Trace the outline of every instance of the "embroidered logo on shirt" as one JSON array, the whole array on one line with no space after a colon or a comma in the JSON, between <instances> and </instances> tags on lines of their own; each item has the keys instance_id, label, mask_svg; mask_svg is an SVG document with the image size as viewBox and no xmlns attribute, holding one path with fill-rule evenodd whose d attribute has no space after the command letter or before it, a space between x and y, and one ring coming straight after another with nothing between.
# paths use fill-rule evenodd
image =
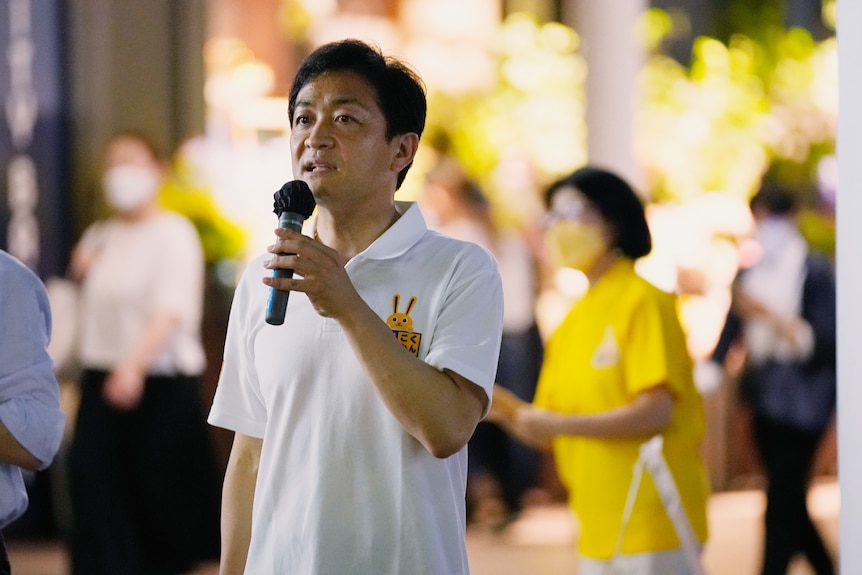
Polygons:
<instances>
[{"instance_id":1,"label":"embroidered logo on shirt","mask_svg":"<svg viewBox=\"0 0 862 575\"><path fill-rule=\"evenodd\" d=\"M609 325L605 330L602 341L596 349L592 357L591 361L593 369L599 369L612 366L617 364L619 360L619 348L616 339L613 327Z\"/></svg>"},{"instance_id":2,"label":"embroidered logo on shirt","mask_svg":"<svg viewBox=\"0 0 862 575\"><path fill-rule=\"evenodd\" d=\"M412 319L409 315L416 303L417 298L412 295L408 301L406 309L404 313L399 313L400 294L393 295L393 313L387 318L387 324L392 330L398 340L409 352L418 357L419 347L422 333L413 332L413 323Z\"/></svg>"}]
</instances>

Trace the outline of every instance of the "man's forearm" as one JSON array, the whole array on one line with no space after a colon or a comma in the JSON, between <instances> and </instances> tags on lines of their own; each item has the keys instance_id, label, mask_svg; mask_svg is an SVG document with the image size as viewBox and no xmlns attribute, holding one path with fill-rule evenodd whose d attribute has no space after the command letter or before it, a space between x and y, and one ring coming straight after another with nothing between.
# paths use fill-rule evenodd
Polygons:
<instances>
[{"instance_id":1,"label":"man's forearm","mask_svg":"<svg viewBox=\"0 0 862 575\"><path fill-rule=\"evenodd\" d=\"M243 575L245 568L251 536L252 513L255 488L262 445L262 440L237 433L230 454L223 487L221 526L222 543L221 548L220 575Z\"/></svg>"},{"instance_id":2,"label":"man's forearm","mask_svg":"<svg viewBox=\"0 0 862 575\"><path fill-rule=\"evenodd\" d=\"M18 442L1 420L0 422L0 462L9 463L28 470L35 471L42 467L42 462L32 454Z\"/></svg>"},{"instance_id":3,"label":"man's forearm","mask_svg":"<svg viewBox=\"0 0 862 575\"><path fill-rule=\"evenodd\" d=\"M472 434L481 416L488 398L479 386L451 372L445 373L407 353L388 328L368 307L362 307L354 312L352 317L341 322L353 348L386 405L408 433L417 439L431 453L437 457L448 457L462 448Z\"/></svg>"}]
</instances>

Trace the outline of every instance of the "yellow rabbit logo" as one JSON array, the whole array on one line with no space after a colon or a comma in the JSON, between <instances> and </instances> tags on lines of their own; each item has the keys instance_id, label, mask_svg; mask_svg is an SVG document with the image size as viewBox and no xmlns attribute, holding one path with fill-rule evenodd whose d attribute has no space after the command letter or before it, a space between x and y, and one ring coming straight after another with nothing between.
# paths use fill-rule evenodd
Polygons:
<instances>
[{"instance_id":1,"label":"yellow rabbit logo","mask_svg":"<svg viewBox=\"0 0 862 575\"><path fill-rule=\"evenodd\" d=\"M400 294L395 294L393 298L393 312L386 321L389 327L396 330L400 330L413 331L413 324L412 319L409 315L413 308L416 302L416 297L412 296L408 301L407 307L404 313L399 313L398 310L400 299Z\"/></svg>"},{"instance_id":2,"label":"yellow rabbit logo","mask_svg":"<svg viewBox=\"0 0 862 575\"><path fill-rule=\"evenodd\" d=\"M409 352L416 356L418 356L421 333L414 333L413 319L409 316L417 301L416 296L411 296L407 303L407 307L403 313L398 312L400 301L400 294L393 295L393 312L387 319L387 324L392 330L396 337Z\"/></svg>"}]
</instances>

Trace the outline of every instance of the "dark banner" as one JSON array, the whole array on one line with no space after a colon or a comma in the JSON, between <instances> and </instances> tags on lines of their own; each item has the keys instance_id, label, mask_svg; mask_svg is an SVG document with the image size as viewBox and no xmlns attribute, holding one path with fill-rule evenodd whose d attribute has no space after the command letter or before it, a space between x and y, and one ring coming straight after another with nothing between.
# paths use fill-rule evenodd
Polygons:
<instances>
[{"instance_id":1,"label":"dark banner","mask_svg":"<svg viewBox=\"0 0 862 575\"><path fill-rule=\"evenodd\" d=\"M63 275L68 261L72 226L68 172L68 93L66 77L63 0L6 0L0 3L0 118L0 247L22 260L44 278L53 275Z\"/></svg>"}]
</instances>

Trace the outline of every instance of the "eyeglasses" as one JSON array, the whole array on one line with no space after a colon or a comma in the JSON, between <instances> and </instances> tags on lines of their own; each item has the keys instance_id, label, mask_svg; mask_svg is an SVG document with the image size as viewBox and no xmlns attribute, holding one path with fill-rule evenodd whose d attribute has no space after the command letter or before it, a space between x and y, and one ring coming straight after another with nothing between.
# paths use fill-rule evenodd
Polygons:
<instances>
[{"instance_id":1,"label":"eyeglasses","mask_svg":"<svg viewBox=\"0 0 862 575\"><path fill-rule=\"evenodd\" d=\"M542 221L542 225L546 229L562 221L579 221L588 213L589 205L579 200L575 200L564 205L556 207L545 214Z\"/></svg>"}]
</instances>

